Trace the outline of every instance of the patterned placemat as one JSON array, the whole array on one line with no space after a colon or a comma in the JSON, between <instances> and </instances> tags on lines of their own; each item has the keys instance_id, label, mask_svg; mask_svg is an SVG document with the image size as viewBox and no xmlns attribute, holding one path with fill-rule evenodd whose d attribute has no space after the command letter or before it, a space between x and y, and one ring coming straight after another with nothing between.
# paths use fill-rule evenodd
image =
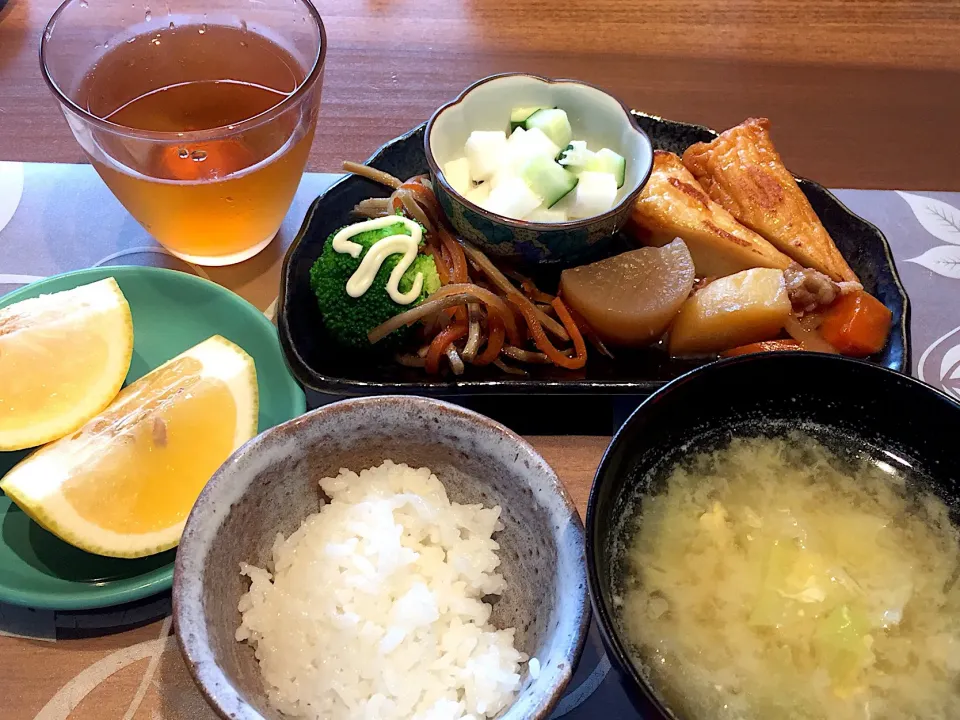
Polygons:
<instances>
[{"instance_id":1,"label":"patterned placemat","mask_svg":"<svg viewBox=\"0 0 960 720\"><path fill-rule=\"evenodd\" d=\"M235 291L269 314L277 295L279 268L285 250L295 236L310 202L339 176L330 174L304 174L293 204L275 242L255 258L228 268L201 268L187 264L167 254L122 207L89 166L0 162L0 295L33 280L71 270L98 265L141 264L175 268L207 277ZM913 305L912 336L915 375L956 395L960 394L956 353L951 353L960 339L960 193L913 193L889 191L837 190L835 195L853 211L874 223L883 231L892 246L900 273Z\"/></svg>"},{"instance_id":2,"label":"patterned placemat","mask_svg":"<svg viewBox=\"0 0 960 720\"><path fill-rule=\"evenodd\" d=\"M122 607L87 613L56 613L0 605L0 639L0 716L6 718L7 697L37 693L24 720L86 720L206 720L215 718L192 685L171 636L169 595ZM167 255L121 207L89 166L9 163L0 162L0 295L39 278L94 265L141 264L175 268L207 277L241 294L269 316L273 313L283 252L295 236L310 202L338 176L307 173L276 241L255 259L229 268L197 268ZM855 212L879 226L891 243L899 271L912 301L913 374L960 399L960 193L910 193L886 191L837 190L836 195ZM577 673L553 716L580 720L634 716L604 654L594 626ZM31 681L28 688L16 680L15 666L40 653L51 669L48 677ZM331 399L312 396L313 405Z\"/></svg>"}]
</instances>

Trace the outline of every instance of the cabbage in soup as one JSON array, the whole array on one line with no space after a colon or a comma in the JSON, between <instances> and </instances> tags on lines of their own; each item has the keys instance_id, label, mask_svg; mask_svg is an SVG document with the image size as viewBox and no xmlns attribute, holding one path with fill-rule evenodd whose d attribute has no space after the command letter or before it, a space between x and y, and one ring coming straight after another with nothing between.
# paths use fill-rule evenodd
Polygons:
<instances>
[{"instance_id":1,"label":"cabbage in soup","mask_svg":"<svg viewBox=\"0 0 960 720\"><path fill-rule=\"evenodd\" d=\"M782 437L739 437L717 451L699 453L672 469L662 492L641 497L624 529L623 583L614 599L624 633L633 644L634 660L680 718L720 720L873 720L911 718L941 720L960 718L960 598L958 536L944 504L931 494L915 490L913 479L888 463L838 453L811 435L794 432Z\"/></svg>"}]
</instances>

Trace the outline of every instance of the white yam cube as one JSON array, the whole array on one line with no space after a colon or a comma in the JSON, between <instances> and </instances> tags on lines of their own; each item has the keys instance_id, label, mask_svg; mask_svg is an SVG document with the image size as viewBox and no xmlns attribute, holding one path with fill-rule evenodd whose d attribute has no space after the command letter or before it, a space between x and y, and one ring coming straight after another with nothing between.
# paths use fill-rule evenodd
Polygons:
<instances>
[{"instance_id":1,"label":"white yam cube","mask_svg":"<svg viewBox=\"0 0 960 720\"><path fill-rule=\"evenodd\" d=\"M470 177L470 161L465 157L459 159L447 162L443 167L443 174L447 181L455 191L463 195L467 193L473 186Z\"/></svg>"},{"instance_id":2,"label":"white yam cube","mask_svg":"<svg viewBox=\"0 0 960 720\"><path fill-rule=\"evenodd\" d=\"M473 187L465 193L466 199L481 207L485 208L491 192L491 185L489 181Z\"/></svg>"},{"instance_id":3,"label":"white yam cube","mask_svg":"<svg viewBox=\"0 0 960 720\"><path fill-rule=\"evenodd\" d=\"M505 180L491 190L489 197L485 206L486 209L502 216L514 219L525 219L527 215L541 205L542 199L532 192L527 184L517 177L512 177Z\"/></svg>"},{"instance_id":4,"label":"white yam cube","mask_svg":"<svg viewBox=\"0 0 960 720\"><path fill-rule=\"evenodd\" d=\"M502 131L473 131L467 140L465 146L466 157L469 162L471 180L481 182L490 178L502 164L504 159L507 143L506 133Z\"/></svg>"},{"instance_id":5,"label":"white yam cube","mask_svg":"<svg viewBox=\"0 0 960 720\"><path fill-rule=\"evenodd\" d=\"M525 130L521 128L517 128L508 140L507 149L508 163L513 170L517 170L523 164L533 157L544 156L554 159L560 153L560 148L540 129Z\"/></svg>"},{"instance_id":6,"label":"white yam cube","mask_svg":"<svg viewBox=\"0 0 960 720\"><path fill-rule=\"evenodd\" d=\"M573 193L569 208L569 215L571 219L578 218L586 218L601 214L611 209L615 203L618 191L616 177L611 173L584 171L579 176L579 181Z\"/></svg>"},{"instance_id":7,"label":"white yam cube","mask_svg":"<svg viewBox=\"0 0 960 720\"><path fill-rule=\"evenodd\" d=\"M491 190L497 187L505 181L518 178L518 174L509 162L501 166L493 175L488 182L490 185Z\"/></svg>"}]
</instances>

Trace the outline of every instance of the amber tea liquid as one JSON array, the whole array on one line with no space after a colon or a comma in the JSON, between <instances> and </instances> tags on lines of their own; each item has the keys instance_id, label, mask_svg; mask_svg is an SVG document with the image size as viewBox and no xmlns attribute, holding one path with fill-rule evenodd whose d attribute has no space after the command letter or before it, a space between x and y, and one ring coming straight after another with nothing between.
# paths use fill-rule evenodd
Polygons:
<instances>
[{"instance_id":1,"label":"amber tea liquid","mask_svg":"<svg viewBox=\"0 0 960 720\"><path fill-rule=\"evenodd\" d=\"M160 141L128 140L121 134L93 133L100 152L89 153L99 174L129 212L169 250L188 261L212 265L230 264L250 257L268 244L277 231L296 191L314 135L317 102L305 103L235 131L235 125L272 110L303 82L306 72L288 52L263 36L237 28L213 25L185 25L137 36L107 52L84 77L77 97L80 105L97 117L134 130L184 134L182 139L166 137Z\"/></svg>"}]
</instances>

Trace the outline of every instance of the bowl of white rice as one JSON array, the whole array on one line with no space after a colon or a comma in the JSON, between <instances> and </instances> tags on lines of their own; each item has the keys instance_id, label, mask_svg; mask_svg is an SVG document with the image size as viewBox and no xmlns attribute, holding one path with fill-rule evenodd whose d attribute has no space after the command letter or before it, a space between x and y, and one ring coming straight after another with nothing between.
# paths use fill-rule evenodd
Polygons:
<instances>
[{"instance_id":1,"label":"bowl of white rice","mask_svg":"<svg viewBox=\"0 0 960 720\"><path fill-rule=\"evenodd\" d=\"M174 583L175 628L187 665L208 702L222 717L240 720L322 719L433 720L546 718L562 694L582 650L590 615L586 586L583 527L577 511L553 470L523 439L492 420L450 404L419 397L384 396L349 400L326 406L262 434L235 453L211 479L191 512L178 550Z\"/></svg>"}]
</instances>

